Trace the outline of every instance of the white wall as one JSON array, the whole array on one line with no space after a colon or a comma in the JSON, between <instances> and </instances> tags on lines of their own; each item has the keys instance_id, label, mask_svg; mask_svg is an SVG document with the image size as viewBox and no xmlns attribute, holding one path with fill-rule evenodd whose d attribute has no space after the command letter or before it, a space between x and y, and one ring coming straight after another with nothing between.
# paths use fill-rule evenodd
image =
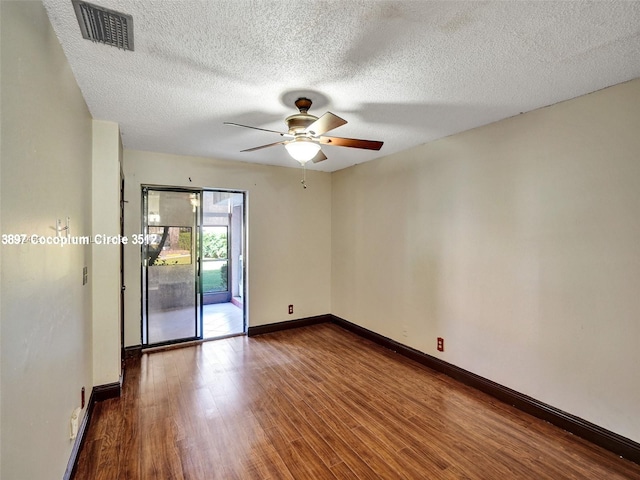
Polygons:
<instances>
[{"instance_id":1,"label":"white wall","mask_svg":"<svg viewBox=\"0 0 640 480\"><path fill-rule=\"evenodd\" d=\"M330 313L331 309L330 289L331 271L331 174L320 172L307 172L308 190L301 187L302 169L276 167L192 157L124 150L125 189L125 233L127 237L140 232L141 204L141 184L229 189L247 191L248 239L248 324L254 326ZM125 346L140 345L140 248L129 244L125 250ZM294 304L294 315L288 315L287 308L289 304Z\"/></svg>"},{"instance_id":2,"label":"white wall","mask_svg":"<svg viewBox=\"0 0 640 480\"><path fill-rule=\"evenodd\" d=\"M1 292L1 420L1 476L6 479L47 480L63 476L73 443L69 438L69 422L73 409L80 406L80 389L85 386L89 395L92 384L91 315L91 286L82 286L82 270L85 265L91 268L90 246L59 247L26 244L21 246L2 246ZM19 233L55 236L54 221L71 216L72 235L89 235L91 231L91 118L41 3L1 1L1 8L2 127L1 150L1 234Z\"/></svg>"},{"instance_id":3,"label":"white wall","mask_svg":"<svg viewBox=\"0 0 640 480\"><path fill-rule=\"evenodd\" d=\"M92 256L93 270L91 278L92 282L93 328L93 385L103 385L119 381L121 365L120 275L120 244L104 244L100 241L92 244ZM92 237L99 236L116 237L120 232L120 170L122 150L120 144L120 136L118 124L112 122L93 120L92 176Z\"/></svg>"},{"instance_id":4,"label":"white wall","mask_svg":"<svg viewBox=\"0 0 640 480\"><path fill-rule=\"evenodd\" d=\"M382 159L333 174L332 262L332 313L379 333L581 417L636 441L640 441L640 234L640 79L428 144ZM437 336L445 338L445 353L436 352Z\"/></svg>"}]
</instances>

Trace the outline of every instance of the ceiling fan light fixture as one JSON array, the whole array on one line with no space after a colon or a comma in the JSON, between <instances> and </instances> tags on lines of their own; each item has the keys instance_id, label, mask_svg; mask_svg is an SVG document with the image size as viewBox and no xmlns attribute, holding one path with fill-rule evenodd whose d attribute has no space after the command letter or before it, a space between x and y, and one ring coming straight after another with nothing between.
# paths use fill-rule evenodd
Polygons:
<instances>
[{"instance_id":1,"label":"ceiling fan light fixture","mask_svg":"<svg viewBox=\"0 0 640 480\"><path fill-rule=\"evenodd\" d=\"M285 147L292 158L293 158L302 165L313 159L321 148L319 144L308 138L304 137L301 137L285 144Z\"/></svg>"}]
</instances>

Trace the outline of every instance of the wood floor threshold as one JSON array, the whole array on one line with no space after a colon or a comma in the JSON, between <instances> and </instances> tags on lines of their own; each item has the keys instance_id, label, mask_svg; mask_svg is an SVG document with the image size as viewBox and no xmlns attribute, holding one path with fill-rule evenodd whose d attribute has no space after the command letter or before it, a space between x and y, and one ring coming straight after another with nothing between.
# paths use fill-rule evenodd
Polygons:
<instances>
[{"instance_id":1,"label":"wood floor threshold","mask_svg":"<svg viewBox=\"0 0 640 480\"><path fill-rule=\"evenodd\" d=\"M588 421L497 383L427 354L419 351L334 315L328 314L318 316L254 327L249 327L248 336L254 336L323 323L332 323L443 374L485 393L526 413L550 423L635 463L640 465L640 444Z\"/></svg>"},{"instance_id":2,"label":"wood floor threshold","mask_svg":"<svg viewBox=\"0 0 640 480\"><path fill-rule=\"evenodd\" d=\"M182 342L177 342L149 347L144 347L140 345L126 347L124 351L124 359L138 357L145 353L150 353L169 350L197 345L207 342L225 339L228 338L246 335L242 332L240 333L233 333L214 337Z\"/></svg>"}]
</instances>

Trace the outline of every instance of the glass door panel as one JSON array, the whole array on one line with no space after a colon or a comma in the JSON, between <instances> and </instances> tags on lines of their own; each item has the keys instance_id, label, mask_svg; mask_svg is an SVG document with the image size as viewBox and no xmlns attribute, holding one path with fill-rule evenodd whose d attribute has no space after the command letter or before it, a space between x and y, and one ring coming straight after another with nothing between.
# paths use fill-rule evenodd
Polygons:
<instances>
[{"instance_id":1,"label":"glass door panel","mask_svg":"<svg viewBox=\"0 0 640 480\"><path fill-rule=\"evenodd\" d=\"M199 325L198 274L198 221L200 194L198 192L144 188L143 199L146 242L143 252L143 299L144 303L143 340L144 345L154 345L198 338L200 330Z\"/></svg>"}]
</instances>

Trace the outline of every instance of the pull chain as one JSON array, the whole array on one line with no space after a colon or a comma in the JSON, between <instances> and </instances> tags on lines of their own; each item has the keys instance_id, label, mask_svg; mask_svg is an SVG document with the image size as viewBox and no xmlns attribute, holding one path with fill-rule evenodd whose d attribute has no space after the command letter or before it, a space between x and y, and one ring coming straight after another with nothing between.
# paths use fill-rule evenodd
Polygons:
<instances>
[{"instance_id":1,"label":"pull chain","mask_svg":"<svg viewBox=\"0 0 640 480\"><path fill-rule=\"evenodd\" d=\"M301 185L302 183L304 189L307 189L306 178L306 161L303 165L303 178L301 182Z\"/></svg>"}]
</instances>

